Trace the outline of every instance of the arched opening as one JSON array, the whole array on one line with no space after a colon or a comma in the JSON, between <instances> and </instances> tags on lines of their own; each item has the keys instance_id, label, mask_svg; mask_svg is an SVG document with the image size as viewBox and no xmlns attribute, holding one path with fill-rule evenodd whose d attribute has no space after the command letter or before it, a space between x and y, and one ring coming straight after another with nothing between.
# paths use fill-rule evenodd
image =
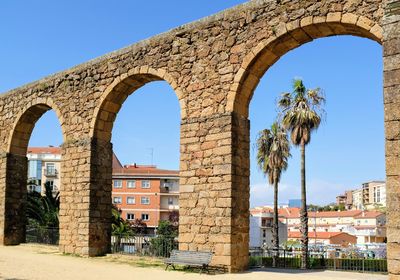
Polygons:
<instances>
[{"instance_id":1,"label":"arched opening","mask_svg":"<svg viewBox=\"0 0 400 280\"><path fill-rule=\"evenodd\" d=\"M112 142L112 162L107 162L108 185L110 202L109 206L112 218L108 226L111 230L109 242L113 253L127 253L141 255L168 256L170 250L177 247L177 242L179 211L179 151L180 107L174 96L179 90L173 88L175 83L167 75L157 71L151 70L144 73L138 72L120 80L112 85L106 94L101 107L97 114L98 118L93 131L95 138ZM173 231L173 235L165 237L163 232L166 228Z\"/></svg>"},{"instance_id":2,"label":"arched opening","mask_svg":"<svg viewBox=\"0 0 400 280\"><path fill-rule=\"evenodd\" d=\"M315 39L326 37L333 35L353 35L359 37L372 39L380 44L382 36L380 27L376 24L370 21L365 21L362 17L354 16L353 23L347 22L343 23L343 20L348 21L349 17L338 14L338 21L330 22L329 17L322 20L322 23L318 23L318 18L307 18L296 22L287 24L282 30L277 30L274 38L261 43L246 57L235 79L236 83L231 88L233 90L228 101L228 107L232 106L233 111L240 117L248 118L249 114L250 102L253 98L253 94L257 86L261 89L260 90L273 95L266 98L262 98L263 102L262 106L258 106L259 113L257 115L260 117L264 115L268 121L262 120L262 125L256 122L251 131L245 127L240 128L239 137L244 137L254 143L257 131L270 126L275 118L276 112L276 99L281 92L291 91L291 82L293 78L299 77L304 78L307 82L307 77L312 77L309 71L301 71L309 68L314 61L311 60L308 65L304 59L301 63L297 61L296 66L289 64L286 60L287 56L293 57L296 54L300 55L304 49L311 45L315 45L324 46L320 42L326 42L340 39L322 39L309 44L287 54L290 51ZM370 145L368 148L379 146L375 154L380 168L375 168L374 172L366 173L366 170L363 170L357 174L352 174L354 181L338 182L339 185L342 184L342 189L337 189L337 196L341 195L345 188L352 189L358 186L363 187L362 184L369 181L385 179L384 156L383 149L384 137L382 124L383 116L383 112L382 107L373 107L379 114L374 114L375 120L378 124L379 128L379 132L378 137L380 137L378 142ZM347 130L352 131L351 126L346 126L350 123L357 128L353 131L358 134L353 134L354 138L349 140L343 141L343 147L349 144L356 145L357 141L364 141L360 139L356 139L356 135L368 135L375 138L377 135L368 134L365 130L364 132L356 129L362 127L366 130L368 126L366 123L357 124L356 119L361 122L363 117L351 119L351 114L357 112L365 114L359 107L351 113L349 103L340 105L340 98L344 98L343 93L339 93L335 95L337 87L333 91L328 97L328 102L332 101L337 108L342 108L344 112L338 113L332 117L341 116L343 119L345 115L350 119L349 122L344 124ZM252 167L244 165L241 174L249 179L248 184L254 183L254 179L258 178L259 182L263 182L263 187L259 186L257 194L259 197L262 193L267 195L267 184L266 179L262 179L262 175L257 176L253 176L254 174L258 173L254 157L254 153L249 152L252 148L251 144L246 147L242 148L247 155L252 163ZM333 170L323 170L330 158L333 160L339 155L331 152L339 147L332 145L318 147L319 151L310 155L309 161L313 160L319 164L317 170L325 176L329 173L333 173ZM381 81L382 73L382 61L378 64L370 64L378 71L372 72L375 76L375 84L373 88L379 91L377 95L375 92L373 100L374 104L383 104L381 94L383 86ZM289 175L295 177L295 185L299 192L300 178L299 164L292 163L288 166L294 165L293 169L295 169L296 175L288 171ZM348 80L352 76L343 77L342 73L330 73L324 69L323 73L329 73L331 79L341 79L341 83L352 83ZM281 69L280 73L269 79L267 70L271 69L271 73L276 70L280 63L286 63L287 73ZM319 86L324 88L324 83L331 85L332 81L328 79L318 81L311 79L309 88L313 88ZM253 210L251 216L257 216L261 219L267 220L264 216L263 208ZM348 102L354 106L361 105L365 111L372 106L367 107L367 103L360 102L357 104L356 100L349 98ZM334 136L331 134L317 136L313 136L316 140L322 141L323 136L327 137L325 140ZM364 147L363 153L357 153L365 155L368 150L366 145L358 145L353 153L356 153L357 148ZM366 42L371 45L371 42L364 39L358 39L356 46ZM296 73L292 78L286 75L295 72L289 67L295 67ZM351 63L352 58L347 55L342 53L347 59L346 63ZM338 172L344 172L347 163L340 167ZM332 185L328 186L325 183L323 194L327 195L326 188L333 187ZM298 157L295 149L293 151L294 157L291 162L295 161ZM351 48L352 41L346 41L347 48ZM350 49L345 49L349 52L356 52L357 47ZM324 162L321 158L324 155L326 148L328 151ZM266 78L260 83L261 78L267 71ZM282 78L284 78L287 86L282 86ZM292 193L287 183L285 188L288 188L287 193ZM311 172L310 180L317 178ZM319 68L317 71L320 78L322 69ZM263 240L263 232L261 231L259 239ZM370 59L370 56L364 54L364 59ZM354 82L362 82L362 79L354 79ZM250 110L250 118L256 116ZM336 126L335 130L339 129L338 123L333 122ZM348 161L353 163L358 161L361 165L364 163L356 160L352 161ZM364 98L362 94L358 94L357 98ZM315 184L323 185L323 182L315 182ZM374 168L374 165L369 165L370 170ZM355 38L345 38L342 40L350 40ZM375 48L375 53L379 53L380 49L378 46L378 52ZM252 180L247 174L252 173L252 176ZM350 68L349 65L343 64L344 67ZM332 167L333 161L327 164ZM336 158L336 164L341 161ZM361 178L361 174L364 174L365 178ZM252 204L251 206L265 206ZM245 214L247 209L242 209ZM365 25L361 22L369 22ZM336 52L332 48L331 53ZM268 85L263 81L269 81ZM258 96L255 100L261 100ZM326 132L322 127L320 130ZM288 175L284 174L283 179ZM314 48L314 53L318 50ZM280 85L280 90L276 87ZM316 135L322 134L320 131ZM363 160L368 160L365 156ZM325 66L329 68L330 64ZM255 193L253 191L253 199ZM268 202L272 202L272 198ZM309 202L313 202L312 198ZM250 223L250 231L252 226ZM380 55L377 56L380 60ZM349 169L349 164L346 168ZM371 97L364 97L367 99ZM257 106L250 106L253 108ZM372 44L376 47L376 44ZM344 186L343 184L349 184Z\"/></svg>"},{"instance_id":3,"label":"arched opening","mask_svg":"<svg viewBox=\"0 0 400 280\"><path fill-rule=\"evenodd\" d=\"M8 147L6 175L6 187L4 233L4 244L8 245L29 242L51 244L56 245L59 241L59 222L58 217L60 202L60 193L62 189L61 178L61 145L65 134L61 131L59 110L50 103L38 103L27 108L19 115L11 133Z\"/></svg>"}]
</instances>

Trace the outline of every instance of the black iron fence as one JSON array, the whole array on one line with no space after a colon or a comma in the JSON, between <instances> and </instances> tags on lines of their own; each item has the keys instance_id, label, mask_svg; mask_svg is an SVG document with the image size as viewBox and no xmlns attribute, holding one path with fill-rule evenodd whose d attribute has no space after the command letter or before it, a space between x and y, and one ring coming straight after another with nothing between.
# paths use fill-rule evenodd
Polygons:
<instances>
[{"instance_id":1,"label":"black iron fence","mask_svg":"<svg viewBox=\"0 0 400 280\"><path fill-rule=\"evenodd\" d=\"M175 238L171 237L158 236L138 235L133 236L112 236L111 243L111 249L112 253L117 253L135 255L144 256L163 257L165 258L170 256L171 251L178 248L178 242Z\"/></svg>"},{"instance_id":2,"label":"black iron fence","mask_svg":"<svg viewBox=\"0 0 400 280\"><path fill-rule=\"evenodd\" d=\"M317 269L340 270L344 271L367 272L387 273L387 260L385 259L351 258L343 258L337 257L333 254L328 254L323 251L309 251L309 269ZM254 250L250 252L249 267L273 267L273 256L277 256L276 268L282 268L299 269L301 266L301 250L288 250L280 249L278 250Z\"/></svg>"},{"instance_id":3,"label":"black iron fence","mask_svg":"<svg viewBox=\"0 0 400 280\"><path fill-rule=\"evenodd\" d=\"M59 243L59 228L37 227L29 227L29 225L26 229L26 242L29 243L36 243L54 245L58 245Z\"/></svg>"}]
</instances>

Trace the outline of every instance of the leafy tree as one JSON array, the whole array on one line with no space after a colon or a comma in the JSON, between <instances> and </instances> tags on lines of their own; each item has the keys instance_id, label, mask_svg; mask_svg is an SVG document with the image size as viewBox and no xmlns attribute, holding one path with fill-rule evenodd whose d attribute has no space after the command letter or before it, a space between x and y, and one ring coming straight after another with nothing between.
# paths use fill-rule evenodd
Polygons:
<instances>
[{"instance_id":1,"label":"leafy tree","mask_svg":"<svg viewBox=\"0 0 400 280\"><path fill-rule=\"evenodd\" d=\"M288 159L290 156L290 147L286 131L276 122L274 122L270 129L264 129L259 133L257 141L257 162L259 167L268 178L269 184L274 186L274 205L273 228L273 248L279 250L278 213L278 187L282 172L287 169L288 163ZM273 267L276 267L277 258L277 254L273 254Z\"/></svg>"},{"instance_id":2,"label":"leafy tree","mask_svg":"<svg viewBox=\"0 0 400 280\"><path fill-rule=\"evenodd\" d=\"M45 183L45 194L43 195L36 191L28 192L27 197L26 217L27 219L27 240L30 241L49 244L57 244L59 239L58 235L59 221L59 209L60 203L59 192L53 193L52 189L49 183Z\"/></svg>"},{"instance_id":3,"label":"leafy tree","mask_svg":"<svg viewBox=\"0 0 400 280\"><path fill-rule=\"evenodd\" d=\"M151 246L154 255L158 256L167 257L169 256L171 251L176 248L177 243L175 240L178 235L177 227L169 221L165 221L161 220L159 223L157 230L157 236L151 240Z\"/></svg>"},{"instance_id":4,"label":"leafy tree","mask_svg":"<svg viewBox=\"0 0 400 280\"><path fill-rule=\"evenodd\" d=\"M112 230L112 235L113 235L115 239L114 248L115 251L120 251L121 249L121 239L133 236L133 231L129 222L125 220L121 217L121 210L119 209L114 205L113 204L111 214L112 212L112 220L111 224Z\"/></svg>"},{"instance_id":5,"label":"leafy tree","mask_svg":"<svg viewBox=\"0 0 400 280\"><path fill-rule=\"evenodd\" d=\"M321 118L323 113L322 106L324 104L325 100L320 89L308 89L304 86L303 81L299 79L295 79L293 83L293 93L283 93L278 103L278 104L281 109L281 117L284 128L289 130L292 143L297 146L300 146L301 156L301 196L302 202L300 214L301 222L301 230L302 236L301 240L302 246L302 268L304 269L308 267L308 223L306 197L306 183L305 160L305 148L311 139L311 133L318 128L321 122Z\"/></svg>"},{"instance_id":6,"label":"leafy tree","mask_svg":"<svg viewBox=\"0 0 400 280\"><path fill-rule=\"evenodd\" d=\"M113 205L112 208L112 235L118 236L121 237L127 237L133 235L133 231L132 231L130 223L122 218L121 215L121 211L117 207Z\"/></svg>"},{"instance_id":7,"label":"leafy tree","mask_svg":"<svg viewBox=\"0 0 400 280\"><path fill-rule=\"evenodd\" d=\"M147 224L141 219L136 219L132 222L131 223L131 227L135 235L136 234L147 234Z\"/></svg>"},{"instance_id":8,"label":"leafy tree","mask_svg":"<svg viewBox=\"0 0 400 280\"><path fill-rule=\"evenodd\" d=\"M37 192L29 192L27 196L27 209L26 213L28 221L28 225L33 226L45 228L59 228L59 215L60 201L59 192L53 193L52 189L49 182L45 182L45 192L44 196Z\"/></svg>"},{"instance_id":9,"label":"leafy tree","mask_svg":"<svg viewBox=\"0 0 400 280\"><path fill-rule=\"evenodd\" d=\"M178 227L179 223L179 211L171 211L169 214L168 221L169 219L170 223L176 227Z\"/></svg>"}]
</instances>

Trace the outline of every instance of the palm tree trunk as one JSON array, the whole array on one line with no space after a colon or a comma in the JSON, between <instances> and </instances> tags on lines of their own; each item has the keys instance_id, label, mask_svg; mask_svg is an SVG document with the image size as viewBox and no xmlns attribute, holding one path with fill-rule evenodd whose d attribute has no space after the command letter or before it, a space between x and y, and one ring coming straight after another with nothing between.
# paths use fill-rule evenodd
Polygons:
<instances>
[{"instance_id":1,"label":"palm tree trunk","mask_svg":"<svg viewBox=\"0 0 400 280\"><path fill-rule=\"evenodd\" d=\"M301 269L308 269L308 219L307 210L306 191L306 187L305 164L305 144L300 144L301 154L301 201L300 220L301 224L300 228L301 234L301 248L302 252L301 261Z\"/></svg>"},{"instance_id":2,"label":"palm tree trunk","mask_svg":"<svg viewBox=\"0 0 400 280\"><path fill-rule=\"evenodd\" d=\"M274 206L273 225L273 247L274 251L273 258L273 267L277 267L277 263L279 254L279 242L278 213L278 183L275 177L274 192Z\"/></svg>"}]
</instances>

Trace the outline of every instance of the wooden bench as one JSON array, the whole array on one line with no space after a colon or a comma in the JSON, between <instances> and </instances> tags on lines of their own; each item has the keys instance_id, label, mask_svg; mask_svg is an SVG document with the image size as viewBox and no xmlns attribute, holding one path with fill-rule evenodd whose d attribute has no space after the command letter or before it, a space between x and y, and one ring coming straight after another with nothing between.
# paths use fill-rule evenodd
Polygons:
<instances>
[{"instance_id":1,"label":"wooden bench","mask_svg":"<svg viewBox=\"0 0 400 280\"><path fill-rule=\"evenodd\" d=\"M165 270L167 270L170 265L175 269L175 265L184 265L190 267L201 267L200 274L204 271L208 271L209 265L211 261L213 254L212 252L198 251L185 251L173 250L171 253L170 258L166 259L165 262L166 266Z\"/></svg>"}]
</instances>

